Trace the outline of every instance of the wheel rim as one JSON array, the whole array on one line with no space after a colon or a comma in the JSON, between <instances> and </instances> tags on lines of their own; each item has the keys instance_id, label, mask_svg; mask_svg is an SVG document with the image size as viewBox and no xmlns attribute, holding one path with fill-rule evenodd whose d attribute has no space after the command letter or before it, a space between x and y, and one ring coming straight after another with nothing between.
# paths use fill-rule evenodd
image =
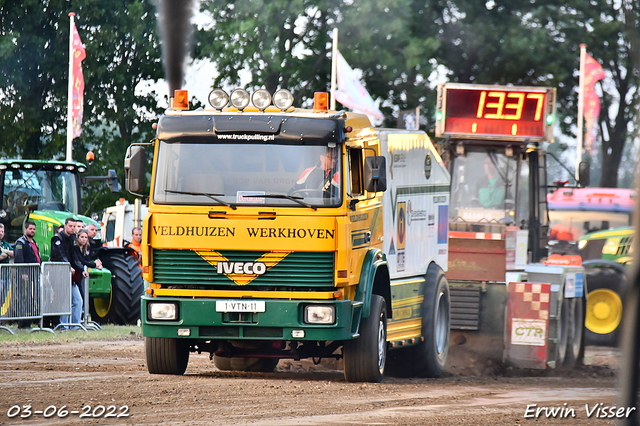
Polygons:
<instances>
[{"instance_id":1,"label":"wheel rim","mask_svg":"<svg viewBox=\"0 0 640 426\"><path fill-rule=\"evenodd\" d=\"M110 292L108 298L103 298L99 297L93 298L93 303L96 314L101 318L106 317L110 310L112 302L113 289L110 284Z\"/></svg>"},{"instance_id":2,"label":"wheel rim","mask_svg":"<svg viewBox=\"0 0 640 426\"><path fill-rule=\"evenodd\" d=\"M585 324L586 328L592 332L598 334L607 334L616 330L620 323L622 316L622 303L618 294L612 290L606 289L598 289L588 293L587 306L587 310Z\"/></svg>"},{"instance_id":3,"label":"wheel rim","mask_svg":"<svg viewBox=\"0 0 640 426\"><path fill-rule=\"evenodd\" d=\"M438 297L436 307L435 330L435 335L436 349L438 354L442 354L446 348L448 328L446 303L443 292L441 292Z\"/></svg>"},{"instance_id":4,"label":"wheel rim","mask_svg":"<svg viewBox=\"0 0 640 426\"><path fill-rule=\"evenodd\" d=\"M384 317L381 315L380 317L378 331L378 368L381 374L384 370L386 355L386 329L384 321Z\"/></svg>"}]
</instances>

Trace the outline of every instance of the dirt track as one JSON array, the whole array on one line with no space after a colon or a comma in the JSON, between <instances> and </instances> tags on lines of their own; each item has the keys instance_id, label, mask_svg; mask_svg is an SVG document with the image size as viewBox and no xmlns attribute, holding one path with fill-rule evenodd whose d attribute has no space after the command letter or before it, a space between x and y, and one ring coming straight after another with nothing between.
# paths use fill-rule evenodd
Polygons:
<instances>
[{"instance_id":1,"label":"dirt track","mask_svg":"<svg viewBox=\"0 0 640 426\"><path fill-rule=\"evenodd\" d=\"M219 372L206 355L192 355L186 375L181 377L151 375L146 372L143 341L138 337L131 340L43 345L13 344L0 346L0 424L139 424L296 425L372 424L381 425L491 425L545 424L560 425L613 425L610 419L587 418L585 403L592 407L597 403L613 404L616 398L615 375L617 361L613 350L600 348L587 348L587 360L593 364L570 372L537 372L507 371L490 377L450 375L441 379L403 379L387 378L382 384L357 384L345 382L341 371L305 362L281 361L275 374ZM62 418L33 414L27 419L7 416L13 405L30 405L33 412L52 406L81 411ZM565 407L575 409L576 418L550 418L526 419L524 415L529 403L541 407ZM99 405L116 407L111 411L117 415L127 405L129 417L110 418L100 415L96 418L80 418L83 406L91 406L92 411Z\"/></svg>"}]
</instances>

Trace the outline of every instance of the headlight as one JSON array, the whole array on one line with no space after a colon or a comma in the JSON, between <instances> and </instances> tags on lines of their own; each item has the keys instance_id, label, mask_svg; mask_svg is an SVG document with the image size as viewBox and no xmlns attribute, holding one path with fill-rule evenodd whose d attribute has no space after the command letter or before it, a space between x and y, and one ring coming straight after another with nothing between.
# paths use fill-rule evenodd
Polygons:
<instances>
[{"instance_id":1,"label":"headlight","mask_svg":"<svg viewBox=\"0 0 640 426\"><path fill-rule=\"evenodd\" d=\"M335 305L309 305L305 307L304 315L304 319L305 323L310 324L335 324Z\"/></svg>"},{"instance_id":2,"label":"headlight","mask_svg":"<svg viewBox=\"0 0 640 426\"><path fill-rule=\"evenodd\" d=\"M242 89L236 89L231 92L230 99L231 105L236 108L242 111L249 104L250 98L249 94L246 90Z\"/></svg>"},{"instance_id":3,"label":"headlight","mask_svg":"<svg viewBox=\"0 0 640 426\"><path fill-rule=\"evenodd\" d=\"M271 103L271 96L266 89L259 89L251 95L252 104L256 107L261 111L267 108Z\"/></svg>"},{"instance_id":4,"label":"headlight","mask_svg":"<svg viewBox=\"0 0 640 426\"><path fill-rule=\"evenodd\" d=\"M581 250L587 245L587 240L580 240L578 243L578 249Z\"/></svg>"},{"instance_id":5,"label":"headlight","mask_svg":"<svg viewBox=\"0 0 640 426\"><path fill-rule=\"evenodd\" d=\"M151 320L177 320L177 305L174 303L150 303L148 306L148 318Z\"/></svg>"},{"instance_id":6,"label":"headlight","mask_svg":"<svg viewBox=\"0 0 640 426\"><path fill-rule=\"evenodd\" d=\"M604 247L603 246L602 253L605 254L616 255L618 250L619 244L619 240L617 239L611 239L613 240L608 240Z\"/></svg>"},{"instance_id":7,"label":"headlight","mask_svg":"<svg viewBox=\"0 0 640 426\"><path fill-rule=\"evenodd\" d=\"M210 104L214 109L221 110L226 107L229 101L229 97L225 91L221 89L215 89L210 92L208 99Z\"/></svg>"},{"instance_id":8,"label":"headlight","mask_svg":"<svg viewBox=\"0 0 640 426\"><path fill-rule=\"evenodd\" d=\"M287 110L293 103L294 98L292 94L288 90L284 89L280 89L274 94L273 101L275 106L283 111Z\"/></svg>"}]
</instances>

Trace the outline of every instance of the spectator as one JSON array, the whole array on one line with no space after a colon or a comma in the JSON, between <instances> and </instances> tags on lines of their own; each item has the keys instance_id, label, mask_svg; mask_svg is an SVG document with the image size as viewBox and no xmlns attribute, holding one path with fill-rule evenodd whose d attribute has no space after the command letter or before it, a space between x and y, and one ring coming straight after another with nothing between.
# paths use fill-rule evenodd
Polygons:
<instances>
[{"instance_id":1,"label":"spectator","mask_svg":"<svg viewBox=\"0 0 640 426\"><path fill-rule=\"evenodd\" d=\"M15 256L14 263L18 264L23 263L36 263L40 264L41 260L38 246L34 239L36 231L36 224L30 220L25 223L25 234L16 240L14 254ZM18 328L29 328L31 320L22 320L18 321ZM35 284L26 282L28 275L22 275L23 278L27 286ZM25 295L28 293L25 288Z\"/></svg>"},{"instance_id":2,"label":"spectator","mask_svg":"<svg viewBox=\"0 0 640 426\"><path fill-rule=\"evenodd\" d=\"M132 231L132 242L127 246L134 250L134 255L138 261L140 267L142 267L142 253L141 249L142 231L140 227L134 227Z\"/></svg>"},{"instance_id":3,"label":"spectator","mask_svg":"<svg viewBox=\"0 0 640 426\"><path fill-rule=\"evenodd\" d=\"M86 228L88 233L90 248L90 254L92 259L97 258L98 251L101 246L101 241L95 238L97 234L97 227L94 223L90 223Z\"/></svg>"},{"instance_id":4,"label":"spectator","mask_svg":"<svg viewBox=\"0 0 640 426\"><path fill-rule=\"evenodd\" d=\"M11 261L9 260L14 257L14 252L10 244L4 240L5 232L4 224L0 223L0 264L7 264Z\"/></svg>"},{"instance_id":5,"label":"spectator","mask_svg":"<svg viewBox=\"0 0 640 426\"><path fill-rule=\"evenodd\" d=\"M81 229L83 229L85 226L83 221L81 220L76 220L74 233L77 237L77 235Z\"/></svg>"},{"instance_id":6,"label":"spectator","mask_svg":"<svg viewBox=\"0 0 640 426\"><path fill-rule=\"evenodd\" d=\"M90 276L84 267L102 269L102 265L100 261L92 262L90 256L90 249L88 233L87 229L81 229L78 233L72 252L72 267L75 271L73 275L72 292L72 308L71 323L76 324L80 323L82 316L82 311L83 299L86 300L86 297L81 297L84 290L83 284L83 278Z\"/></svg>"},{"instance_id":7,"label":"spectator","mask_svg":"<svg viewBox=\"0 0 640 426\"><path fill-rule=\"evenodd\" d=\"M71 263L71 253L73 245L75 226L76 221L72 218L67 218L65 221L64 228L52 237L51 244L51 252L50 261L55 262L64 262ZM73 271L73 265L72 267L72 273Z\"/></svg>"}]
</instances>

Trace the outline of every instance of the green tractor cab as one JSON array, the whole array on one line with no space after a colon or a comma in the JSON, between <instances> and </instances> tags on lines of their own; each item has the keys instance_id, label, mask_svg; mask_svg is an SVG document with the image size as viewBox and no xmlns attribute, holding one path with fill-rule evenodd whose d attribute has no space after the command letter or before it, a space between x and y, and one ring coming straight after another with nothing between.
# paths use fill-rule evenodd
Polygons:
<instances>
[{"instance_id":1,"label":"green tractor cab","mask_svg":"<svg viewBox=\"0 0 640 426\"><path fill-rule=\"evenodd\" d=\"M28 221L36 222L36 234L34 238L39 246L42 261L48 261L51 253L51 239L68 217L83 221L85 225L94 224L100 229L100 223L80 214L81 208L81 181L109 180L111 189L118 191L114 185L115 172L111 171L107 177L80 177L88 169L84 164L75 162L27 160L0 160L0 194L2 194L2 204L0 208L0 222L5 226L5 239L11 243L24 234L24 224ZM137 262L126 248L101 248L99 256L104 266L103 270L91 269L89 283L90 309L93 319L102 323L135 324L140 316L140 297L143 291L143 282Z\"/></svg>"}]
</instances>

